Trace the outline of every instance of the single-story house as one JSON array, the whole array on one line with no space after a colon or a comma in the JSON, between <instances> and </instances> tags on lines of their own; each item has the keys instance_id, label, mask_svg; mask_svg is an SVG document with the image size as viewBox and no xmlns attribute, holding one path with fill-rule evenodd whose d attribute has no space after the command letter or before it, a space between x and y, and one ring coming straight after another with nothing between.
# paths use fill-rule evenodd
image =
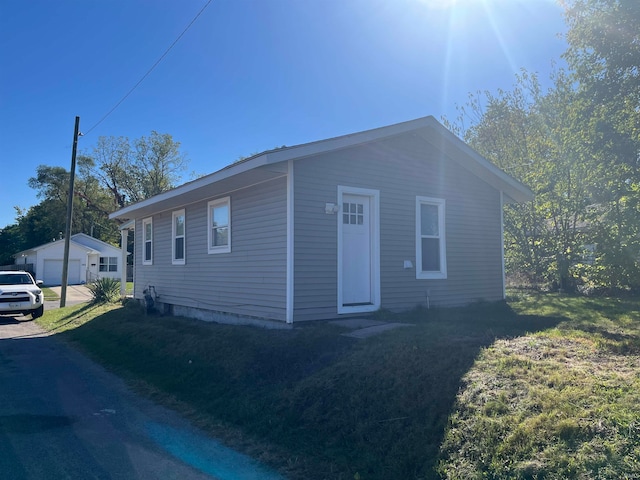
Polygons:
<instances>
[{"instance_id":1,"label":"single-story house","mask_svg":"<svg viewBox=\"0 0 640 480\"><path fill-rule=\"evenodd\" d=\"M100 278L109 277L120 280L122 265L121 249L97 239L83 233L79 233L71 236L70 241L68 271L68 284L80 284L89 282ZM20 252L13 255L16 265L25 265L32 264L36 278L43 281L45 285L61 285L64 256L64 238Z\"/></svg>"},{"instance_id":2,"label":"single-story house","mask_svg":"<svg viewBox=\"0 0 640 480\"><path fill-rule=\"evenodd\" d=\"M114 212L109 218L135 223L134 297L142 300L146 290L157 306L166 312L221 322L245 323L251 318L275 320L288 323L361 314L383 308L398 312L418 305L457 306L480 300L495 301L504 298L503 205L507 202L532 201L532 191L490 163L430 116L411 121L296 146L273 149L232 164L216 172Z\"/></svg>"}]
</instances>

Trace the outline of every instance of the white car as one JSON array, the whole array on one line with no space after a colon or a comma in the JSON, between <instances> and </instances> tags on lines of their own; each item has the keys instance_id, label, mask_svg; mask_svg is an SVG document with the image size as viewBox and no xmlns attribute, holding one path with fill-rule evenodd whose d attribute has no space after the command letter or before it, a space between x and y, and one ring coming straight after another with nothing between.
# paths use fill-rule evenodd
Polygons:
<instances>
[{"instance_id":1,"label":"white car","mask_svg":"<svg viewBox=\"0 0 640 480\"><path fill-rule=\"evenodd\" d=\"M23 271L0 271L0 315L17 314L25 315L30 314L32 319L42 316L44 311L44 296L40 286L43 282L34 280L30 273Z\"/></svg>"}]
</instances>

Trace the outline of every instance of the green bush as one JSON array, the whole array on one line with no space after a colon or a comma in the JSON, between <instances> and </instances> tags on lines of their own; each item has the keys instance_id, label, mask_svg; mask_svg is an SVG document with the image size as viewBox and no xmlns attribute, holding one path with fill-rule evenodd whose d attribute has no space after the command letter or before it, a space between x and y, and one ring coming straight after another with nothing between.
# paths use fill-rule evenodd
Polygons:
<instances>
[{"instance_id":1,"label":"green bush","mask_svg":"<svg viewBox=\"0 0 640 480\"><path fill-rule=\"evenodd\" d=\"M117 301L120 296L120 282L111 278L101 278L94 282L89 284L88 287L92 295L92 303L96 304L105 303L112 303Z\"/></svg>"}]
</instances>

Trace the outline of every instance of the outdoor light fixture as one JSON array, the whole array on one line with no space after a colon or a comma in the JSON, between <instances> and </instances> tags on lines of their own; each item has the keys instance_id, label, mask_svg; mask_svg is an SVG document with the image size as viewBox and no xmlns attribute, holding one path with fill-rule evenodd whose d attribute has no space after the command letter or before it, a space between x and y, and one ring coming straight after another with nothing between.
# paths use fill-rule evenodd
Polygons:
<instances>
[{"instance_id":1,"label":"outdoor light fixture","mask_svg":"<svg viewBox=\"0 0 640 480\"><path fill-rule=\"evenodd\" d=\"M328 214L335 214L339 211L340 207L340 206L334 203L326 203L325 206L325 213Z\"/></svg>"}]
</instances>

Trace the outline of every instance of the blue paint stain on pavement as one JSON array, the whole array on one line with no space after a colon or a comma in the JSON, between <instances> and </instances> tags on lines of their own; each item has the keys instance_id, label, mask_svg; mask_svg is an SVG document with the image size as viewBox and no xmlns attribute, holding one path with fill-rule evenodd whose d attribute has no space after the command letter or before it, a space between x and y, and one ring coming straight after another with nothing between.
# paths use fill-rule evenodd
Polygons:
<instances>
[{"instance_id":1,"label":"blue paint stain on pavement","mask_svg":"<svg viewBox=\"0 0 640 480\"><path fill-rule=\"evenodd\" d=\"M251 458L226 447L216 440L155 423L149 423L145 426L151 438L160 446L185 463L205 473L213 476L219 480L284 480L283 477Z\"/></svg>"}]
</instances>

